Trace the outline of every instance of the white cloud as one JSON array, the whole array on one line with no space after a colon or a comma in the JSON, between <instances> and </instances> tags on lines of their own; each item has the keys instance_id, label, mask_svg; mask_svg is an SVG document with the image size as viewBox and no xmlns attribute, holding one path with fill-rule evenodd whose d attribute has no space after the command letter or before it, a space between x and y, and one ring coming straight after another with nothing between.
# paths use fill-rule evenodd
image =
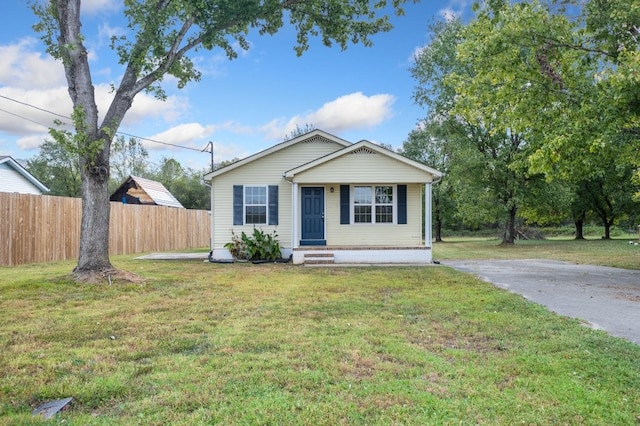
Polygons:
<instances>
[{"instance_id":1,"label":"white cloud","mask_svg":"<svg viewBox=\"0 0 640 426\"><path fill-rule=\"evenodd\" d=\"M112 26L107 23L102 23L98 29L98 34L100 39L107 40L107 44L109 43L112 37L119 37L126 34L126 29L122 27L116 26Z\"/></svg>"},{"instance_id":2,"label":"white cloud","mask_svg":"<svg viewBox=\"0 0 640 426\"><path fill-rule=\"evenodd\" d=\"M26 89L40 89L66 85L66 81L62 64L51 57L35 50L37 44L37 40L33 38L26 38L19 41L15 44L5 45L0 45L0 57L3 59L0 62L0 81L3 86L16 87Z\"/></svg>"},{"instance_id":3,"label":"white cloud","mask_svg":"<svg viewBox=\"0 0 640 426\"><path fill-rule=\"evenodd\" d=\"M54 120L58 119L69 123L70 120L51 114L53 112L67 117L71 114L72 105L66 87L61 86L44 90L27 90L20 88L4 87L0 88L0 122L0 128L5 132L24 137L34 134L41 134L54 124Z\"/></svg>"},{"instance_id":4,"label":"white cloud","mask_svg":"<svg viewBox=\"0 0 640 426\"><path fill-rule=\"evenodd\" d=\"M188 109L188 102L185 98L177 96L170 96L164 101L160 100L149 94L142 92L135 96L131 109L126 113L123 124L129 126L137 124L153 118L158 118L168 122L175 122ZM109 104L113 98L113 94L109 85L101 85L96 87L96 97L101 100L97 103L102 116L106 111Z\"/></svg>"},{"instance_id":5,"label":"white cloud","mask_svg":"<svg viewBox=\"0 0 640 426\"><path fill-rule=\"evenodd\" d=\"M450 0L448 5L438 11L438 15L447 21L451 21L462 17L463 11L468 9L470 1L468 0Z\"/></svg>"},{"instance_id":6,"label":"white cloud","mask_svg":"<svg viewBox=\"0 0 640 426\"><path fill-rule=\"evenodd\" d=\"M194 142L199 142L208 137L214 132L215 126L212 125L204 126L199 123L187 123L178 125L148 138L153 140L178 145L194 147ZM166 145L159 144L147 141L143 141L143 144L150 149L164 149L171 148Z\"/></svg>"},{"instance_id":7,"label":"white cloud","mask_svg":"<svg viewBox=\"0 0 640 426\"><path fill-rule=\"evenodd\" d=\"M56 119L69 123L72 109L72 104L65 85L44 90L25 90L21 88L0 87L0 128L4 132L24 137L34 134L40 134L49 127L53 126ZM157 119L167 122L175 121L181 116L187 107L185 99L173 96L164 101L159 100L145 93L140 93L136 97L130 110L126 113L122 124L131 128L150 119ZM95 86L95 93L100 119L103 118L113 97L110 86L105 84Z\"/></svg>"},{"instance_id":8,"label":"white cloud","mask_svg":"<svg viewBox=\"0 0 640 426\"><path fill-rule=\"evenodd\" d=\"M16 142L17 147L24 150L34 150L39 148L43 144L45 140L51 140L50 134L46 133L42 133L40 134L36 134L32 135L22 138L18 139Z\"/></svg>"},{"instance_id":9,"label":"white cloud","mask_svg":"<svg viewBox=\"0 0 640 426\"><path fill-rule=\"evenodd\" d=\"M122 7L124 1L120 0L84 0L82 4L82 11L86 13L93 14L104 12L108 12L116 10Z\"/></svg>"},{"instance_id":10,"label":"white cloud","mask_svg":"<svg viewBox=\"0 0 640 426\"><path fill-rule=\"evenodd\" d=\"M414 49L409 59L408 60L409 64L413 65L420 56L424 53L427 48L428 50L428 46L424 45L426 46L419 46L415 48Z\"/></svg>"},{"instance_id":11,"label":"white cloud","mask_svg":"<svg viewBox=\"0 0 640 426\"><path fill-rule=\"evenodd\" d=\"M262 131L271 139L281 139L295 130L297 126L303 127L308 123L316 128L331 132L339 132L350 130L373 127L381 123L393 115L392 106L395 101L395 97L389 94L382 94L367 96L360 92L348 94L325 104L317 110L303 115L294 116L288 120L278 119L274 120L262 127Z\"/></svg>"},{"instance_id":12,"label":"white cloud","mask_svg":"<svg viewBox=\"0 0 640 426\"><path fill-rule=\"evenodd\" d=\"M438 13L445 21L449 22L454 20L460 17L462 13L458 12L457 12L450 8L439 9Z\"/></svg>"},{"instance_id":13,"label":"white cloud","mask_svg":"<svg viewBox=\"0 0 640 426\"><path fill-rule=\"evenodd\" d=\"M147 138L161 143L157 143L143 140L143 144L146 148L154 150L175 150L180 148L166 144L177 145L200 150L205 148L208 142L212 140L214 147L215 161L228 160L234 158L242 158L247 155L246 151L237 145L232 143L217 141L218 137L214 136L216 133L223 134L237 134L244 135L254 133L252 129L246 126L243 126L233 121L222 122L224 123L204 125L195 122L180 124L165 131L148 137ZM224 136L221 136L222 139L228 139Z\"/></svg>"}]
</instances>

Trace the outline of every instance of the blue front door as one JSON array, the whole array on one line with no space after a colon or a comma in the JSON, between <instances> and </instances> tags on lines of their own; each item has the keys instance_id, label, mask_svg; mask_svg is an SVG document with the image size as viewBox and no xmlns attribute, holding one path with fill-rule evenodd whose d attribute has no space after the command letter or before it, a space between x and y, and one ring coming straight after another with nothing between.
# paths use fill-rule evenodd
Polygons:
<instances>
[{"instance_id":1,"label":"blue front door","mask_svg":"<svg viewBox=\"0 0 640 426\"><path fill-rule=\"evenodd\" d=\"M300 245L326 245L324 230L324 187L303 187L301 199L302 211L301 224L302 224Z\"/></svg>"}]
</instances>

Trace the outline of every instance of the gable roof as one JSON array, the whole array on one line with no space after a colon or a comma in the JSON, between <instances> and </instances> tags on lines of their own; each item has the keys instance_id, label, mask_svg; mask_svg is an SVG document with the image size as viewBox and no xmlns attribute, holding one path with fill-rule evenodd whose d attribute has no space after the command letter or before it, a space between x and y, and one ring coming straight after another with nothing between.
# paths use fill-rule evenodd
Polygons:
<instances>
[{"instance_id":1,"label":"gable roof","mask_svg":"<svg viewBox=\"0 0 640 426\"><path fill-rule=\"evenodd\" d=\"M322 138L329 141L334 142L345 147L351 146L352 143L321 130L317 129L278 144L238 161L219 169L209 173L204 176L204 181L210 181L215 177L257 160L271 154L301 142L307 141L314 138Z\"/></svg>"},{"instance_id":2,"label":"gable roof","mask_svg":"<svg viewBox=\"0 0 640 426\"><path fill-rule=\"evenodd\" d=\"M10 156L0 156L0 165L4 164L12 169L23 177L37 188L41 192L48 192L49 190L47 187L15 160Z\"/></svg>"},{"instance_id":3,"label":"gable roof","mask_svg":"<svg viewBox=\"0 0 640 426\"><path fill-rule=\"evenodd\" d=\"M364 149L380 154L384 155L405 164L431 175L435 178L442 178L442 173L430 167L380 146L366 140L361 141L350 145L342 149L287 171L284 174L285 179L292 180L295 175L331 161L342 156Z\"/></svg>"},{"instance_id":4,"label":"gable roof","mask_svg":"<svg viewBox=\"0 0 640 426\"><path fill-rule=\"evenodd\" d=\"M134 176L129 176L121 186L112 194L111 198L120 192L122 192L140 199L142 204L156 204L156 205L173 207L184 208L180 202L172 195L162 183L148 179Z\"/></svg>"}]
</instances>

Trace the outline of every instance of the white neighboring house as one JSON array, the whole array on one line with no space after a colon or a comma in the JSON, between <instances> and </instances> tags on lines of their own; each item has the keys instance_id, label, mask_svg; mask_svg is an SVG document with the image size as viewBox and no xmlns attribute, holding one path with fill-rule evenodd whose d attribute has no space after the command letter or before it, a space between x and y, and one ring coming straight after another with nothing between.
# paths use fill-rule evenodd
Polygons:
<instances>
[{"instance_id":1,"label":"white neighboring house","mask_svg":"<svg viewBox=\"0 0 640 426\"><path fill-rule=\"evenodd\" d=\"M293 256L293 263L431 263L431 185L439 181L442 175L439 171L365 140L353 144L321 130L314 130L205 175L203 179L211 185L212 197L211 249L213 259L232 259L231 253L223 246L232 240L233 234L252 233L255 226L266 233L277 232L283 257Z\"/></svg>"},{"instance_id":2,"label":"white neighboring house","mask_svg":"<svg viewBox=\"0 0 640 426\"><path fill-rule=\"evenodd\" d=\"M26 169L10 156L0 156L0 192L31 194L40 195L50 190L47 187L31 174Z\"/></svg>"}]
</instances>

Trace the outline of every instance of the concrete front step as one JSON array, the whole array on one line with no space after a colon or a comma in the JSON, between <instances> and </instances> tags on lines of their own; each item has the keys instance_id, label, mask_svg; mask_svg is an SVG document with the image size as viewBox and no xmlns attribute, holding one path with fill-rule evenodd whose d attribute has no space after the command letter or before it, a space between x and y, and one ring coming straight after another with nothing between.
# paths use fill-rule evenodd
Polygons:
<instances>
[{"instance_id":1,"label":"concrete front step","mask_svg":"<svg viewBox=\"0 0 640 426\"><path fill-rule=\"evenodd\" d=\"M304 253L304 265L329 265L335 263L334 254L329 252L325 252L321 253Z\"/></svg>"}]
</instances>

